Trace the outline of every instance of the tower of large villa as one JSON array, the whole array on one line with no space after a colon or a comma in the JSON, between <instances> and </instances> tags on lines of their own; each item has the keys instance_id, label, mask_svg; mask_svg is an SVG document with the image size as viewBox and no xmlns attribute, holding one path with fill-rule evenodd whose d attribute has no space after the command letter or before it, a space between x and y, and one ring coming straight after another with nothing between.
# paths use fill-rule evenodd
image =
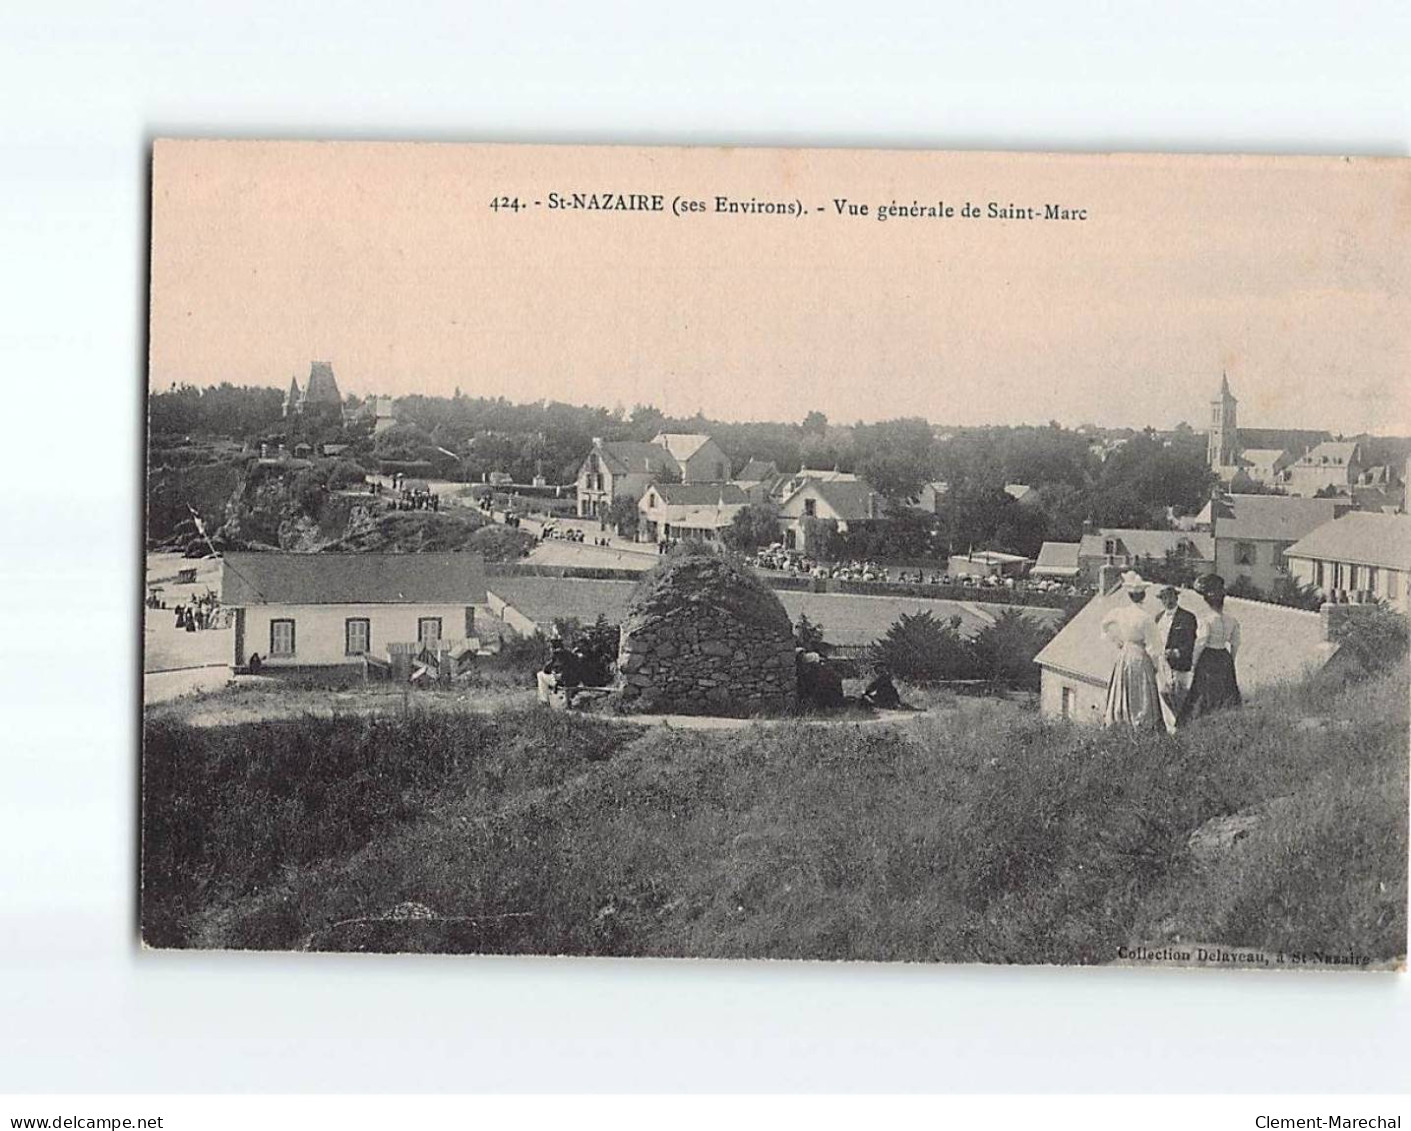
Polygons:
<instances>
[{"instance_id":1,"label":"tower of large villa","mask_svg":"<svg viewBox=\"0 0 1411 1131\"><path fill-rule=\"evenodd\" d=\"M1238 469L1239 447L1237 425L1237 401L1231 392L1226 375L1222 373L1219 390L1211 402L1209 426L1208 457L1212 470L1223 479L1231 478Z\"/></svg>"}]
</instances>

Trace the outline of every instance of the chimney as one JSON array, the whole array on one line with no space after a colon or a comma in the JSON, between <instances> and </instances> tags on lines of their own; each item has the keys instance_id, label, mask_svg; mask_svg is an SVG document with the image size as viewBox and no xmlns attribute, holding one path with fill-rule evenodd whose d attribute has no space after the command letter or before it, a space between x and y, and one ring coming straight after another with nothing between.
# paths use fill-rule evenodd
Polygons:
<instances>
[{"instance_id":1,"label":"chimney","mask_svg":"<svg viewBox=\"0 0 1411 1131\"><path fill-rule=\"evenodd\" d=\"M1083 520L1082 531L1083 535L1091 535L1096 533L1096 527L1093 519L1090 517Z\"/></svg>"},{"instance_id":2,"label":"chimney","mask_svg":"<svg viewBox=\"0 0 1411 1131\"><path fill-rule=\"evenodd\" d=\"M1098 580L1098 590L1100 595L1107 595L1120 587L1122 570L1119 566L1111 564L1105 564L1099 567Z\"/></svg>"}]
</instances>

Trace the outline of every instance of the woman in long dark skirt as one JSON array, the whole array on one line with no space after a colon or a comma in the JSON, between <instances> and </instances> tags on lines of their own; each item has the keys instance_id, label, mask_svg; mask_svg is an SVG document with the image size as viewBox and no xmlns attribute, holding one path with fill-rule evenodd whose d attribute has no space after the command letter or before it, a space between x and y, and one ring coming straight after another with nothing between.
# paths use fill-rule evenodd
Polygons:
<instances>
[{"instance_id":1,"label":"woman in long dark skirt","mask_svg":"<svg viewBox=\"0 0 1411 1131\"><path fill-rule=\"evenodd\" d=\"M1178 728L1199 717L1218 710L1240 707L1242 700L1236 677L1235 662L1240 643L1240 626L1238 620L1224 610L1225 598L1223 579L1213 574L1197 578L1194 588L1204 598L1208 613L1199 617L1193 653L1193 671L1190 690L1175 721Z\"/></svg>"}]
</instances>

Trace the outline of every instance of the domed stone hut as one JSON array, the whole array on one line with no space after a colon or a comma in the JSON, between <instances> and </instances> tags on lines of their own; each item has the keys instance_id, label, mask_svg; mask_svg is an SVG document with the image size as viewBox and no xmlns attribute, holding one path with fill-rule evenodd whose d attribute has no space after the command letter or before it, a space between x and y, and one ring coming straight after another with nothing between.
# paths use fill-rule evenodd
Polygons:
<instances>
[{"instance_id":1,"label":"domed stone hut","mask_svg":"<svg viewBox=\"0 0 1411 1131\"><path fill-rule=\"evenodd\" d=\"M795 651L790 617L775 594L747 569L712 551L689 549L667 559L645 577L631 599L621 629L618 662L623 707L632 711L743 716L786 713L796 704Z\"/></svg>"}]
</instances>

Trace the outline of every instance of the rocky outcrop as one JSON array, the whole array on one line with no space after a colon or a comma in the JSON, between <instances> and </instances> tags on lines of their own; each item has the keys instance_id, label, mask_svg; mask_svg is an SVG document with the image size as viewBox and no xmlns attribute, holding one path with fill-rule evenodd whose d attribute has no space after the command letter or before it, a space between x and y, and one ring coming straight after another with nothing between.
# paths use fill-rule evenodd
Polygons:
<instances>
[{"instance_id":1,"label":"rocky outcrop","mask_svg":"<svg viewBox=\"0 0 1411 1131\"><path fill-rule=\"evenodd\" d=\"M797 693L792 624L777 596L754 577L725 558L699 550L668 561L648 575L630 603L621 630L618 660L621 704L626 710L740 716L782 714L795 708Z\"/></svg>"}]
</instances>

